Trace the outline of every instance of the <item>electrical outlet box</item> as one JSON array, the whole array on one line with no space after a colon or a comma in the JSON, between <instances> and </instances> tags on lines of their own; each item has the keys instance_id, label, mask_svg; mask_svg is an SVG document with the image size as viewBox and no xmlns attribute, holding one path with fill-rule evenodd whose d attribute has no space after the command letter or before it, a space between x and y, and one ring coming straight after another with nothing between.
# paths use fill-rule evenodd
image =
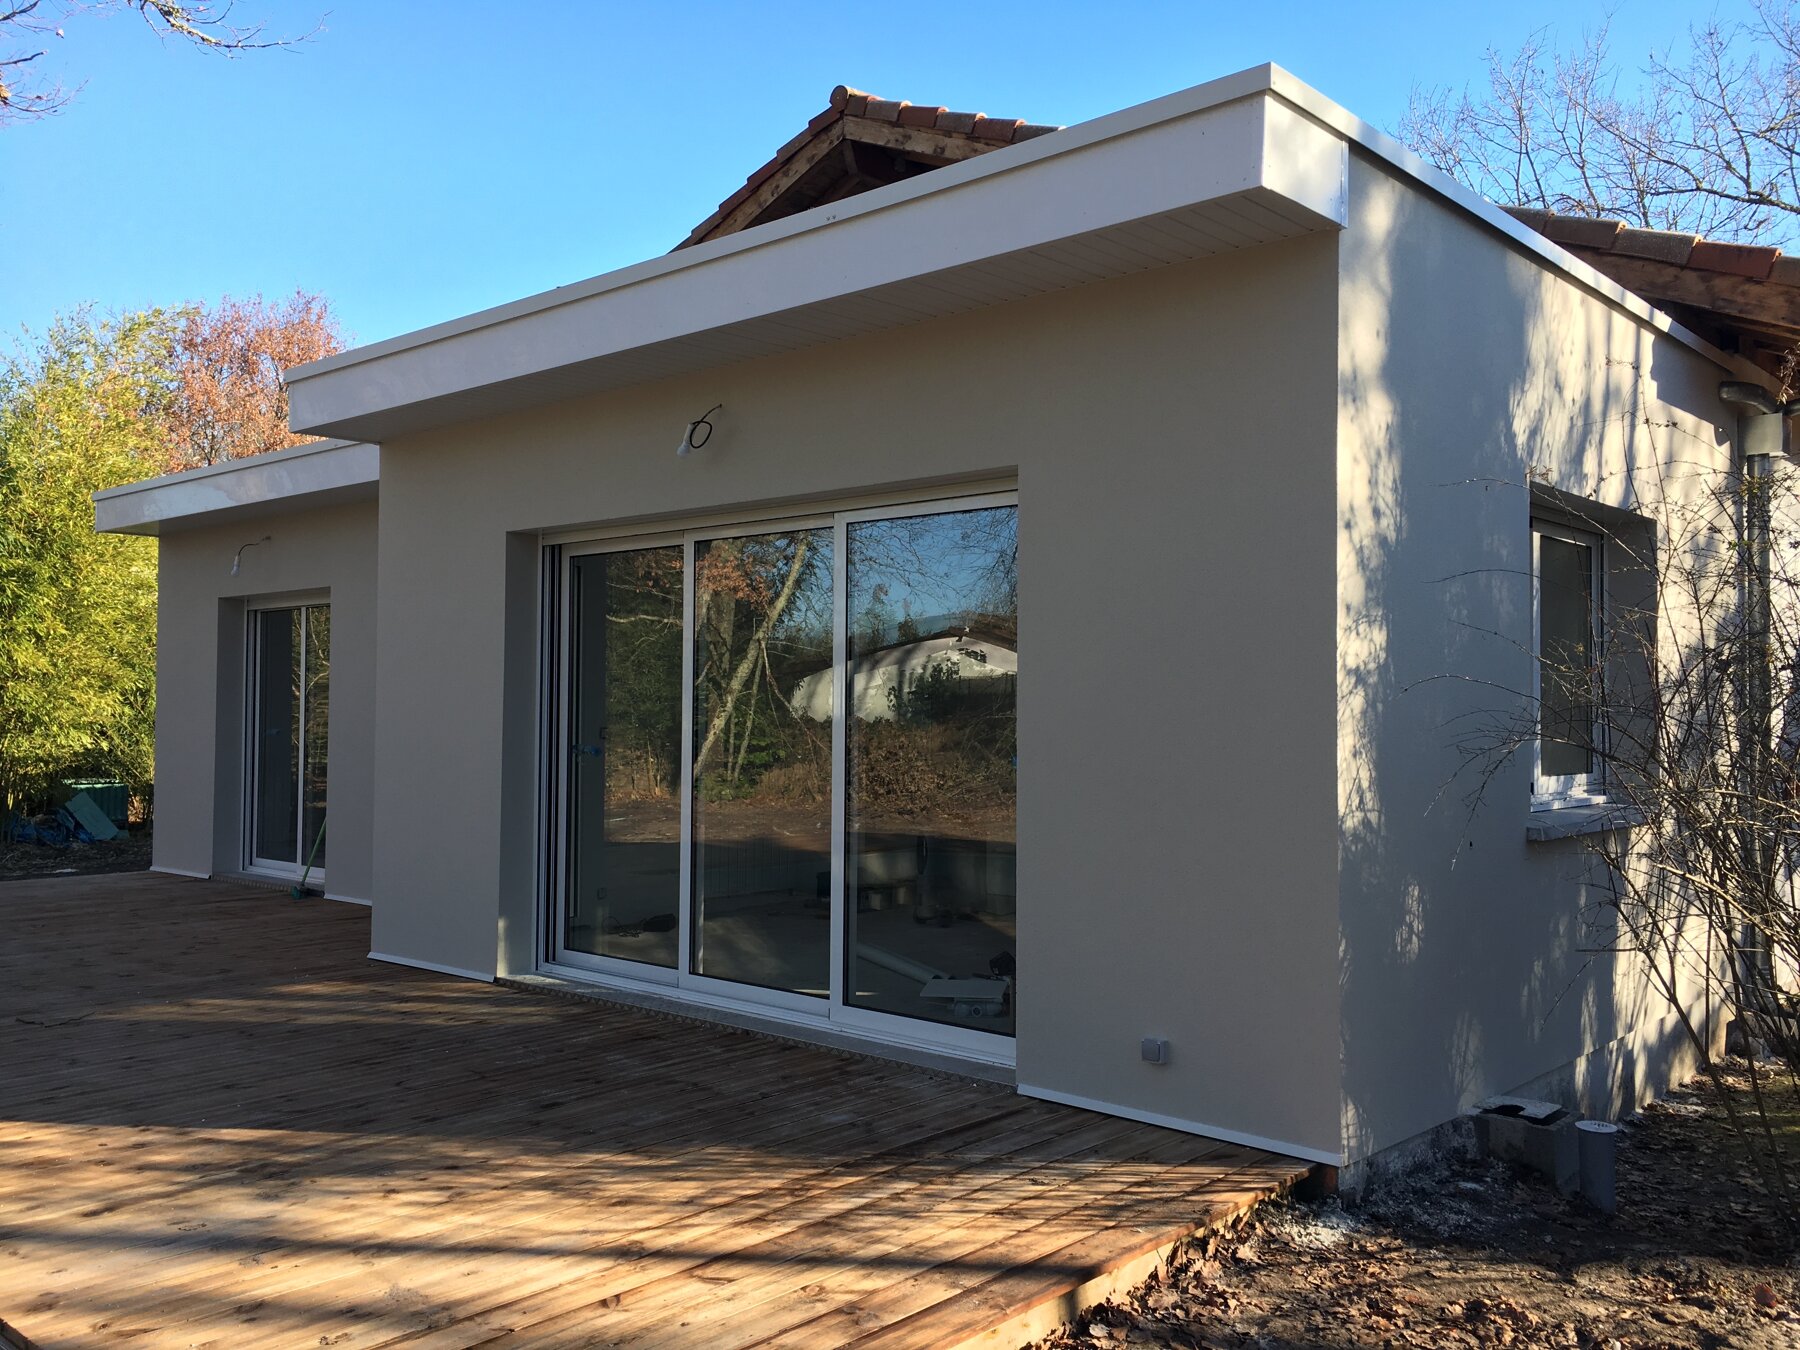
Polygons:
<instances>
[{"instance_id":1,"label":"electrical outlet box","mask_svg":"<svg viewBox=\"0 0 1800 1350\"><path fill-rule=\"evenodd\" d=\"M1156 1038L1144 1038L1139 1045L1142 1061L1154 1064L1167 1064L1169 1056L1169 1044L1166 1039Z\"/></svg>"}]
</instances>

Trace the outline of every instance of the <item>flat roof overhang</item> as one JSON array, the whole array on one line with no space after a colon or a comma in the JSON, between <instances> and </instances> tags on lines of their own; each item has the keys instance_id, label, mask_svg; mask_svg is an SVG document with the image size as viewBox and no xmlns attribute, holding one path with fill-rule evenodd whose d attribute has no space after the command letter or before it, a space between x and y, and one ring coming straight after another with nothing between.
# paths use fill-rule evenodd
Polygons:
<instances>
[{"instance_id":1,"label":"flat roof overhang","mask_svg":"<svg viewBox=\"0 0 1800 1350\"><path fill-rule=\"evenodd\" d=\"M95 528L99 532L156 536L167 531L241 521L306 508L377 499L380 452L375 444L332 440L208 466L133 483L94 494Z\"/></svg>"},{"instance_id":2,"label":"flat roof overhang","mask_svg":"<svg viewBox=\"0 0 1800 1350\"><path fill-rule=\"evenodd\" d=\"M1343 137L1274 92L1274 68L1262 67L934 171L925 175L504 306L321 360L288 372L291 424L296 431L372 441L791 350L1315 232L1346 224L1348 153Z\"/></svg>"}]
</instances>

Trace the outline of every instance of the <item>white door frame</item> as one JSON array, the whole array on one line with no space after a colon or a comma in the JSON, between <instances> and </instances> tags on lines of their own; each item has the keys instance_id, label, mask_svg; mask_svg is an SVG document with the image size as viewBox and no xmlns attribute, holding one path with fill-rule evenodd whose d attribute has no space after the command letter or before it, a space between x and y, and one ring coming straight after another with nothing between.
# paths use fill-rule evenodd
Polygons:
<instances>
[{"instance_id":1,"label":"white door frame","mask_svg":"<svg viewBox=\"0 0 1800 1350\"><path fill-rule=\"evenodd\" d=\"M316 591L261 597L245 601L245 674L241 865L246 872L296 879L305 871L308 845L304 837L307 708L306 681L303 677L298 694L298 715L301 728L297 770L299 777L295 802L297 859L293 862L260 858L256 853L258 805L257 757L262 653L260 616L273 611L298 610L301 616L301 663L304 672L307 628L306 610L313 607L330 607L329 591ZM325 885L325 868L313 868L308 875L308 884ZM329 776L329 719L327 723L327 772Z\"/></svg>"}]
</instances>

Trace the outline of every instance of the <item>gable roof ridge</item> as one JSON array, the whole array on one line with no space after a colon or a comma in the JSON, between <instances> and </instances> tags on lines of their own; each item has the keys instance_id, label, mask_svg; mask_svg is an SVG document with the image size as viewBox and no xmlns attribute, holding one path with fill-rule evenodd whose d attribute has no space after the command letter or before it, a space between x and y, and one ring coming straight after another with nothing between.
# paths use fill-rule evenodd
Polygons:
<instances>
[{"instance_id":1,"label":"gable roof ridge","mask_svg":"<svg viewBox=\"0 0 1800 1350\"><path fill-rule=\"evenodd\" d=\"M758 168L675 248L685 248L708 238L734 212L820 135L844 119L861 119L984 143L980 149L998 148L1063 129L1054 125L1027 123L1021 119L989 118L985 113L953 111L940 105L917 105L905 100L886 100L875 94L840 84L832 89L826 108L809 120L805 128L781 146L772 157Z\"/></svg>"}]
</instances>

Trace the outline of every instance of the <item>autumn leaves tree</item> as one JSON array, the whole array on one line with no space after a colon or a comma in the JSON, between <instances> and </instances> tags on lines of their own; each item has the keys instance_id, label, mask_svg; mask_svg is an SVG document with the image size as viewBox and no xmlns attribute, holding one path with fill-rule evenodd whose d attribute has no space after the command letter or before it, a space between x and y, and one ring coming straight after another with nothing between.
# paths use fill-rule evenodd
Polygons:
<instances>
[{"instance_id":1,"label":"autumn leaves tree","mask_svg":"<svg viewBox=\"0 0 1800 1350\"><path fill-rule=\"evenodd\" d=\"M184 309L174 343L171 396L163 417L169 433L167 468L172 471L282 449L307 441L288 430L286 391L281 372L343 349L343 337L324 298L298 290L284 300L222 298L215 306Z\"/></svg>"}]
</instances>

